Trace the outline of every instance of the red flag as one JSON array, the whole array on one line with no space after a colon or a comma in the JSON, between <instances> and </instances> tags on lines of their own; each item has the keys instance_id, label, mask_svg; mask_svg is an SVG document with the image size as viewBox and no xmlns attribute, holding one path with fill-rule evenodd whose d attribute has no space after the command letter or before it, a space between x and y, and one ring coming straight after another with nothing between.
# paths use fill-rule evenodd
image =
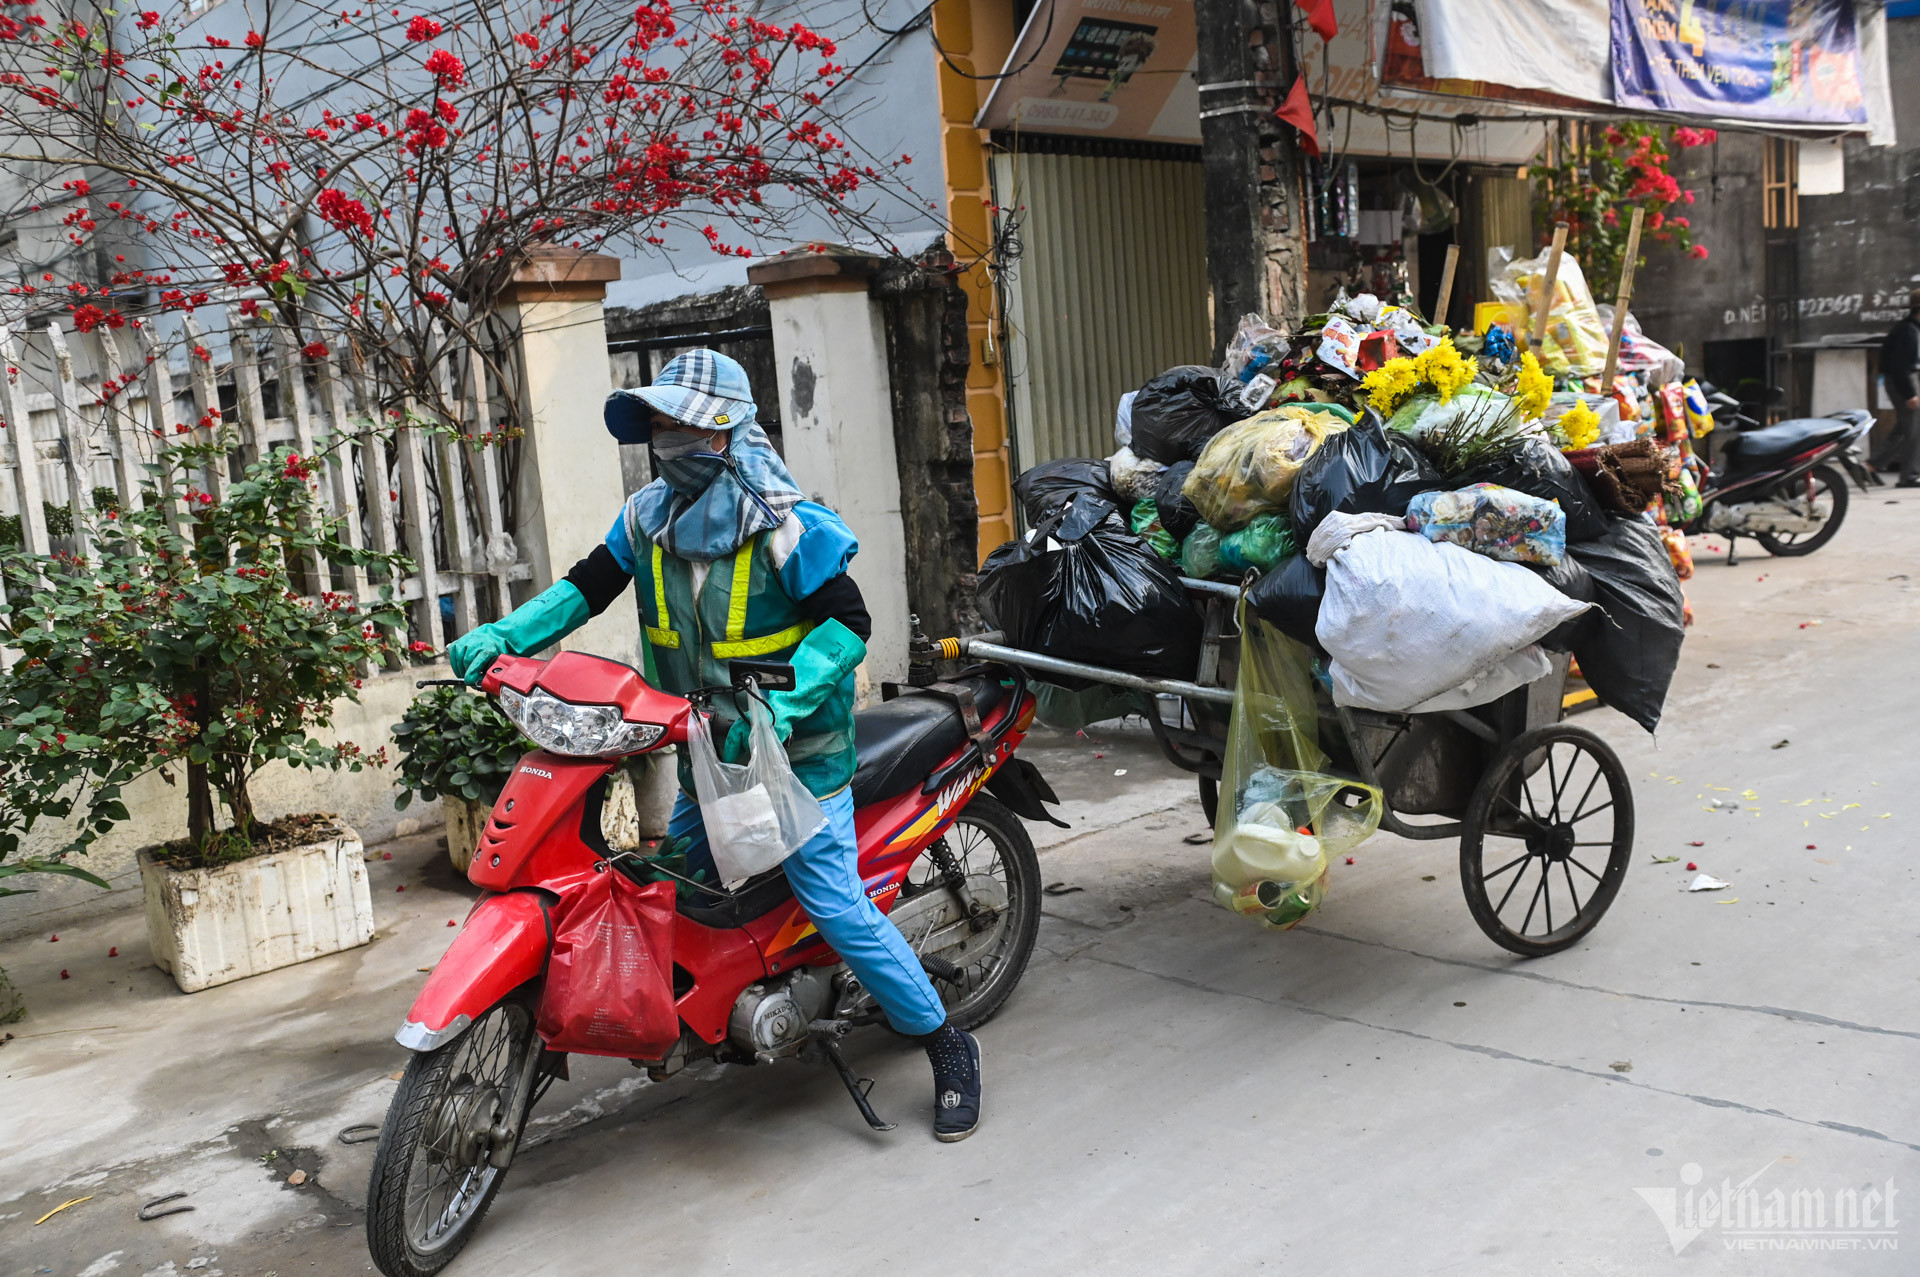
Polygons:
<instances>
[{"instance_id":1,"label":"red flag","mask_svg":"<svg viewBox=\"0 0 1920 1277\"><path fill-rule=\"evenodd\" d=\"M1305 76L1298 78L1284 101L1276 112L1277 117L1293 125L1300 134L1300 144L1307 153L1316 158L1320 157L1322 153L1317 137L1317 126L1308 94Z\"/></svg>"},{"instance_id":2,"label":"red flag","mask_svg":"<svg viewBox=\"0 0 1920 1277\"><path fill-rule=\"evenodd\" d=\"M1338 33L1338 25L1333 6L1333 0L1294 0L1297 5L1306 15L1310 26L1324 40L1330 41Z\"/></svg>"}]
</instances>

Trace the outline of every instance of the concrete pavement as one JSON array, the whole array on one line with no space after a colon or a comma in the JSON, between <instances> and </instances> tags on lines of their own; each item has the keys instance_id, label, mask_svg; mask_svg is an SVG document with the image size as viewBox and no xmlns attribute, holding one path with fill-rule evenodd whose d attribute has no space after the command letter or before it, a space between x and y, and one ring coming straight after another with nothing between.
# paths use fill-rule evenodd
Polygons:
<instances>
[{"instance_id":1,"label":"concrete pavement","mask_svg":"<svg viewBox=\"0 0 1920 1277\"><path fill-rule=\"evenodd\" d=\"M1637 787L1636 859L1610 915L1573 951L1523 962L1485 941L1461 902L1454 846L1377 837L1337 867L1324 910L1293 933L1268 934L1212 906L1191 781L1155 760L1141 732L1058 740L1032 754L1070 802L1074 831L1038 830L1044 876L1085 890L1047 899L1040 951L1009 1007L983 1031L989 1092L982 1133L957 1147L932 1142L924 1057L879 1030L853 1038L851 1053L897 1133L868 1134L832 1076L810 1065L697 1070L657 1087L619 1061L586 1061L541 1105L533 1138L456 1274L490 1275L753 1271L938 1273L962 1264L1037 1273L1295 1270L1340 1273L1910 1273L1920 1241L1906 1187L1920 1169L1920 990L1913 967L1920 776L1909 742L1920 708L1920 501L1889 489L1855 497L1847 529L1807 560L1701 561L1689 591L1699 614L1657 744L1611 710L1582 716L1619 748ZM368 948L185 998L145 962L141 920L124 915L0 949L35 1010L0 1057L0 1275L365 1273L359 1209L372 1145L340 1146L339 1127L379 1119L404 1054L388 1036L467 898L429 838L393 844L373 867L381 935ZM1822 1225L1757 1236L1707 1215L1727 1189L1826 1207ZM180 1188L199 1210L153 1223L133 1221L139 1203ZM1688 860L1734 884L1726 892L1686 894ZM1833 1218L1864 1201L1875 1226ZM84 1195L90 1199L35 1227L45 1210Z\"/></svg>"}]
</instances>

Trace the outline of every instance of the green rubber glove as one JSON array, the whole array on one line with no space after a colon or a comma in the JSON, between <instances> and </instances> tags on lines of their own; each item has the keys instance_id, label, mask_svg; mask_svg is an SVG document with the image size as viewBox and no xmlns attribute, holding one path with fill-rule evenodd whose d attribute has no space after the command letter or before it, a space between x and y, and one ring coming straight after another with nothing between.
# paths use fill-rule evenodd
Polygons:
<instances>
[{"instance_id":1,"label":"green rubber glove","mask_svg":"<svg viewBox=\"0 0 1920 1277\"><path fill-rule=\"evenodd\" d=\"M789 658L797 677L794 691L768 693L775 733L784 742L790 738L794 724L811 715L838 691L844 679L856 669L867 653L866 643L835 618L814 628ZM738 763L750 756L750 721L742 716L730 729L722 754L723 761Z\"/></svg>"},{"instance_id":2,"label":"green rubber glove","mask_svg":"<svg viewBox=\"0 0 1920 1277\"><path fill-rule=\"evenodd\" d=\"M471 685L478 685L493 661L503 654L530 655L573 632L591 618L587 601L573 583L564 578L499 621L483 624L453 642L447 652L454 674Z\"/></svg>"}]
</instances>

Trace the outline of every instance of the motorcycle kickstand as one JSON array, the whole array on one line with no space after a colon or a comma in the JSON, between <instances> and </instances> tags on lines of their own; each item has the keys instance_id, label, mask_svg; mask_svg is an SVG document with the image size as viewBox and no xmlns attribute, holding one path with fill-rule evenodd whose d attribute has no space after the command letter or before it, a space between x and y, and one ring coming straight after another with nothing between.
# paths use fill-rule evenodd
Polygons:
<instances>
[{"instance_id":1,"label":"motorcycle kickstand","mask_svg":"<svg viewBox=\"0 0 1920 1277\"><path fill-rule=\"evenodd\" d=\"M882 1120L872 1108L868 1095L874 1080L858 1077L840 1050L839 1039L853 1027L842 1020L815 1021L809 1028L809 1034L813 1042L825 1056L834 1069L869 1126L877 1132L888 1132L896 1129L896 1124Z\"/></svg>"},{"instance_id":2,"label":"motorcycle kickstand","mask_svg":"<svg viewBox=\"0 0 1920 1277\"><path fill-rule=\"evenodd\" d=\"M1726 562L1728 567L1732 567L1736 565L1737 544L1737 536L1729 534L1727 537L1728 543L1728 554Z\"/></svg>"}]
</instances>

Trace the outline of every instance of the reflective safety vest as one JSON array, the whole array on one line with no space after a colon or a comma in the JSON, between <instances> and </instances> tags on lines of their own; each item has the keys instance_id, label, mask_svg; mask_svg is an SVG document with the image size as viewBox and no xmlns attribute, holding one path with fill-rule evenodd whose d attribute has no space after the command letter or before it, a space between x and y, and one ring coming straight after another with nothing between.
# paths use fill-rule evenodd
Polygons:
<instances>
[{"instance_id":1,"label":"reflective safety vest","mask_svg":"<svg viewBox=\"0 0 1920 1277\"><path fill-rule=\"evenodd\" d=\"M729 662L736 659L787 660L814 627L783 588L772 548L784 529L778 528L752 536L735 554L711 562L696 598L693 563L665 552L657 543L633 540L636 596L658 688L681 696L696 687L730 685ZM830 696L814 713L796 723L786 748L797 777L817 796L830 795L850 782L855 766L852 720L854 680L850 673L838 695ZM718 750L742 710L733 697L717 695L711 703L710 732ZM681 788L692 793L692 783L683 751L680 775Z\"/></svg>"}]
</instances>

